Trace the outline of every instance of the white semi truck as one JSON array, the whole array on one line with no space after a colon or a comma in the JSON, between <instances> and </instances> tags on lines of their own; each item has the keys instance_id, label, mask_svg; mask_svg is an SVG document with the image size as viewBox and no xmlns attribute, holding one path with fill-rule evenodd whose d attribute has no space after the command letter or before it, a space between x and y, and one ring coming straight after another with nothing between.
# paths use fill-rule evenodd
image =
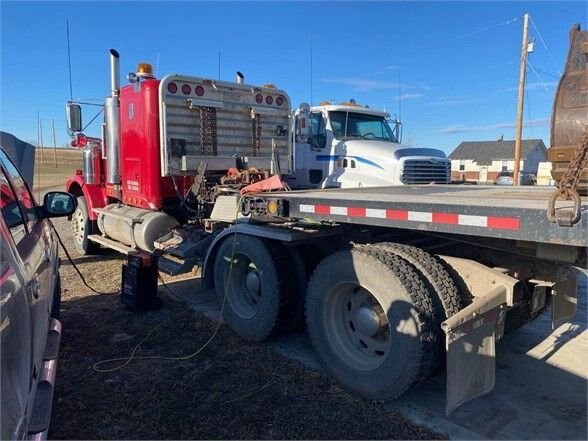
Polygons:
<instances>
[{"instance_id":1,"label":"white semi truck","mask_svg":"<svg viewBox=\"0 0 588 441\"><path fill-rule=\"evenodd\" d=\"M390 115L385 112L358 105L354 100L338 105L327 103L311 107L302 103L294 112L292 136L294 172L285 178L291 188L351 188L396 185L427 184L447 184L450 180L450 162L443 151L430 148L414 148L400 143L399 126L397 120L393 130L388 123Z\"/></svg>"}]
</instances>

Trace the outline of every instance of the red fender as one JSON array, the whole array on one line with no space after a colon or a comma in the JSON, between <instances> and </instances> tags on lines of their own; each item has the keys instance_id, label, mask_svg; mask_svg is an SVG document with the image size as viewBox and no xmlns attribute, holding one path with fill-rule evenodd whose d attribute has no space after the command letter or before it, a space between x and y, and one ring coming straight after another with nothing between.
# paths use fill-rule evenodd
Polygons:
<instances>
[{"instance_id":1,"label":"red fender","mask_svg":"<svg viewBox=\"0 0 588 441\"><path fill-rule=\"evenodd\" d=\"M86 200L89 219L96 220L97 216L93 209L96 208L104 208L108 203L108 201L104 187L97 185L84 183L81 175L76 174L70 177L66 182L66 191L74 194L80 191L72 191L73 188L77 187L81 188L82 193Z\"/></svg>"}]
</instances>

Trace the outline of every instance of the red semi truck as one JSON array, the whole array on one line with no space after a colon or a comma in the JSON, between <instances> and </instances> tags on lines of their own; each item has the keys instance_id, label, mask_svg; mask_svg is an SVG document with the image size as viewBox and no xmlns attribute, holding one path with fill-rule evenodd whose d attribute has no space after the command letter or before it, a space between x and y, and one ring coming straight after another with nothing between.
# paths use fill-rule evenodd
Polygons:
<instances>
[{"instance_id":1,"label":"red semi truck","mask_svg":"<svg viewBox=\"0 0 588 441\"><path fill-rule=\"evenodd\" d=\"M551 303L554 326L575 314L576 279L573 267L586 267L586 215L568 223L571 202L558 202L555 209L558 222L550 222L545 214L552 190L539 188L496 188L449 185L422 185L345 189L288 191L278 178L292 169L292 142L308 135L305 123L292 124L289 95L275 87L246 85L239 73L236 83L179 75L155 79L149 65L139 65L138 71L129 75L130 85L119 87L119 54L111 49L111 94L106 99L102 139L81 135L81 109L75 102L67 105L69 127L75 144L83 149L84 168L67 181L67 190L78 198L78 209L71 222L77 248L83 254L105 245L128 255L142 251L158 255L158 269L174 276L200 266L205 287L214 288L226 322L241 337L260 342L272 334L290 329L305 318L311 341L326 370L346 388L367 398L382 399L397 397L435 373L445 362L447 369L447 412L493 388L495 375L495 344L503 334L539 316ZM577 208L584 213L588 207L584 199Z\"/></svg>"}]
</instances>

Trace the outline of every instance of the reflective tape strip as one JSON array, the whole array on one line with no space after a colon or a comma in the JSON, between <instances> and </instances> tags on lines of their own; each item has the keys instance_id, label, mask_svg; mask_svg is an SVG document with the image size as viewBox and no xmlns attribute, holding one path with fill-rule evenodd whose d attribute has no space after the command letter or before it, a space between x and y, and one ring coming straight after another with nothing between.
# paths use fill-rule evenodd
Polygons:
<instances>
[{"instance_id":1,"label":"reflective tape strip","mask_svg":"<svg viewBox=\"0 0 588 441\"><path fill-rule=\"evenodd\" d=\"M469 226L485 228L516 230L520 230L520 219L516 217L482 216L453 213L413 211L405 210L379 209L360 207L349 207L322 205L315 205L301 204L298 209L302 213L312 213L322 215L333 215L351 217L368 218L387 219L395 221L406 221L437 224Z\"/></svg>"}]
</instances>

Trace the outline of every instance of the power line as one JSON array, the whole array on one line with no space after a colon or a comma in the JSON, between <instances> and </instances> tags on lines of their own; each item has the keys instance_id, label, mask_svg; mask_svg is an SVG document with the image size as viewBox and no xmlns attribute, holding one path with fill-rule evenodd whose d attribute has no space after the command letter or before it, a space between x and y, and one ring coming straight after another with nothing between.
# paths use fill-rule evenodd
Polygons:
<instances>
[{"instance_id":1,"label":"power line","mask_svg":"<svg viewBox=\"0 0 588 441\"><path fill-rule=\"evenodd\" d=\"M527 64L531 69L535 75L536 75L539 80L541 84L544 88L546 90L548 90L548 86L545 84L543 80L532 65L527 59Z\"/></svg>"},{"instance_id":2,"label":"power line","mask_svg":"<svg viewBox=\"0 0 588 441\"><path fill-rule=\"evenodd\" d=\"M543 73L543 74L555 79L559 80L561 77L562 76L557 76L549 73L542 70L537 67L535 67L535 71L536 70L539 72Z\"/></svg>"},{"instance_id":3,"label":"power line","mask_svg":"<svg viewBox=\"0 0 588 441\"><path fill-rule=\"evenodd\" d=\"M527 121L529 129L530 128L532 139L536 139L535 138L532 121L530 107L528 89L525 89L527 108L527 112L528 116Z\"/></svg>"},{"instance_id":4,"label":"power line","mask_svg":"<svg viewBox=\"0 0 588 441\"><path fill-rule=\"evenodd\" d=\"M490 26L457 36L455 36L437 43L437 44L441 44L458 39L464 38L473 35L491 30L496 28L514 23L523 17L515 17L515 18Z\"/></svg>"},{"instance_id":5,"label":"power line","mask_svg":"<svg viewBox=\"0 0 588 441\"><path fill-rule=\"evenodd\" d=\"M547 52L551 60L554 64L555 65L557 65L554 60L554 59L541 34L534 22L531 16L530 15L531 23L532 25L539 38L542 43L543 46ZM561 72L558 68L557 70L561 78L562 74Z\"/></svg>"}]
</instances>

